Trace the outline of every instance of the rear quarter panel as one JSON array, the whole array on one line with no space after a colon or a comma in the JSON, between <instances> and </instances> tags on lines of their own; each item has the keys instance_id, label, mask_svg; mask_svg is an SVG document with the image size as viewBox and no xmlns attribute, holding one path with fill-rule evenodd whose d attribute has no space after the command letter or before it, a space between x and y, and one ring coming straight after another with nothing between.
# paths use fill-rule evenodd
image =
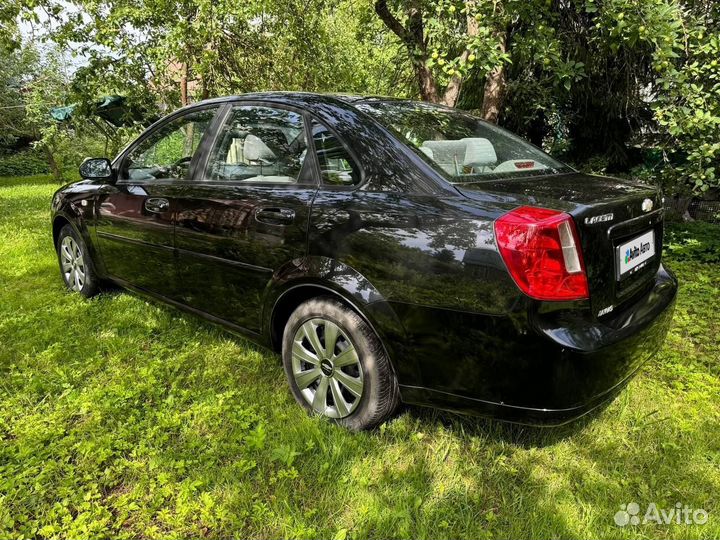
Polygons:
<instances>
[{"instance_id":1,"label":"rear quarter panel","mask_svg":"<svg viewBox=\"0 0 720 540\"><path fill-rule=\"evenodd\" d=\"M388 328L386 337L401 385L453 386L458 373L457 364L450 370L441 368L445 362L473 362L479 347L497 346L497 336L524 326L526 307L524 299L508 274L494 242L493 221L502 210L490 203L484 209L462 197L445 197L364 191L329 191L320 189L311 209L308 250L309 260L335 261L323 277L328 280L333 269L342 267L354 275L353 285L362 298L364 287L369 294L362 299L366 306L384 302L399 319L399 327ZM473 327L458 328L453 319L455 314L473 313ZM438 368L448 376L447 380L429 379L427 374L438 372ZM449 350L454 351L453 358L446 358Z\"/></svg>"}]
</instances>

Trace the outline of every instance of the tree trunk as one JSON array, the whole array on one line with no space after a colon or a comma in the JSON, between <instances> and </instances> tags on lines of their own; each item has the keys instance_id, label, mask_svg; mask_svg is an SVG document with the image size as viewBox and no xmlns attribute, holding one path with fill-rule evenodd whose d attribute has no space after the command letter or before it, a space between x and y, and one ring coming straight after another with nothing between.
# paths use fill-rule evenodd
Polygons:
<instances>
[{"instance_id":1,"label":"tree trunk","mask_svg":"<svg viewBox=\"0 0 720 540\"><path fill-rule=\"evenodd\" d=\"M458 101L460 93L462 83L462 79L458 76L454 76L451 80L443 95L441 102L445 105L451 107L455 107Z\"/></svg>"},{"instance_id":2,"label":"tree trunk","mask_svg":"<svg viewBox=\"0 0 720 540\"><path fill-rule=\"evenodd\" d=\"M181 91L181 104L183 107L188 105L188 66L186 62L183 62L181 66L180 93Z\"/></svg>"},{"instance_id":3,"label":"tree trunk","mask_svg":"<svg viewBox=\"0 0 720 540\"><path fill-rule=\"evenodd\" d=\"M434 76L426 64L425 59L421 60L419 59L413 63L419 89L422 100L434 103L438 103L441 101L439 97L438 91Z\"/></svg>"},{"instance_id":4,"label":"tree trunk","mask_svg":"<svg viewBox=\"0 0 720 540\"><path fill-rule=\"evenodd\" d=\"M421 7L412 2L407 11L408 18L407 27L402 24L391 12L387 4L387 0L376 0L375 5L375 11L387 28L391 30L405 45L410 58L420 94L423 100L435 103L441 102L436 82L431 70L427 66L427 56Z\"/></svg>"},{"instance_id":5,"label":"tree trunk","mask_svg":"<svg viewBox=\"0 0 720 540\"><path fill-rule=\"evenodd\" d=\"M54 179L59 182L61 182L64 180L62 172L59 167L49 144L43 144L43 149L45 153L47 161Z\"/></svg>"},{"instance_id":6,"label":"tree trunk","mask_svg":"<svg viewBox=\"0 0 720 540\"><path fill-rule=\"evenodd\" d=\"M491 70L486 79L484 90L481 117L490 122L497 123L503 106L506 86L506 72L504 64L500 64ZM502 53L506 52L507 38L506 33L502 33L499 37L499 46Z\"/></svg>"}]
</instances>

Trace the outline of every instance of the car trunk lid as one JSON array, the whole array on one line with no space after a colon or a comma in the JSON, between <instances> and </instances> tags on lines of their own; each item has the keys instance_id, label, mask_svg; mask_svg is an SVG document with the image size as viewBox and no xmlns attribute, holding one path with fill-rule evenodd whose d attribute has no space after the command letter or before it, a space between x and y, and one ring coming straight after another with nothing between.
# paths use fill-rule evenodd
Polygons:
<instances>
[{"instance_id":1,"label":"car trunk lid","mask_svg":"<svg viewBox=\"0 0 720 540\"><path fill-rule=\"evenodd\" d=\"M609 314L620 306L641 294L650 284L660 264L663 229L663 215L661 195L657 188L614 178L574 173L573 174L490 180L455 185L461 193L476 200L491 195L496 202L499 196L509 209L524 205L538 206L567 212L573 217L579 234L588 280L592 313L597 317Z\"/></svg>"}]
</instances>

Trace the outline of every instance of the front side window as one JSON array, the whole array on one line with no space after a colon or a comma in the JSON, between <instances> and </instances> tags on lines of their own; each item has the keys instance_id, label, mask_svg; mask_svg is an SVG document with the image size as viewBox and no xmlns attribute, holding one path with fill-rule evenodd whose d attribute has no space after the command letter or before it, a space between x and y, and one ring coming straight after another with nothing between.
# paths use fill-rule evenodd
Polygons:
<instances>
[{"instance_id":1,"label":"front side window","mask_svg":"<svg viewBox=\"0 0 720 540\"><path fill-rule=\"evenodd\" d=\"M123 166L122 178L138 181L160 179L185 180L188 176L190 163L198 147L203 136L213 120L217 107L189 113L166 124L158 129L131 151L125 159Z\"/></svg>"},{"instance_id":2,"label":"front side window","mask_svg":"<svg viewBox=\"0 0 720 540\"><path fill-rule=\"evenodd\" d=\"M358 165L338 138L325 126L313 121L312 126L312 136L321 172L323 184L336 185L354 185L361 182L361 171Z\"/></svg>"},{"instance_id":3,"label":"front side window","mask_svg":"<svg viewBox=\"0 0 720 540\"><path fill-rule=\"evenodd\" d=\"M425 103L409 102L369 102L356 105L362 110L372 115L418 153L453 183L469 182L500 177L517 177L572 172L571 168L518 137L500 128L457 110Z\"/></svg>"},{"instance_id":4,"label":"front side window","mask_svg":"<svg viewBox=\"0 0 720 540\"><path fill-rule=\"evenodd\" d=\"M278 184L291 184L299 182L307 151L303 117L296 112L262 106L236 106L231 112L228 120L217 138L208 163L208 179L216 181L255 182Z\"/></svg>"}]
</instances>

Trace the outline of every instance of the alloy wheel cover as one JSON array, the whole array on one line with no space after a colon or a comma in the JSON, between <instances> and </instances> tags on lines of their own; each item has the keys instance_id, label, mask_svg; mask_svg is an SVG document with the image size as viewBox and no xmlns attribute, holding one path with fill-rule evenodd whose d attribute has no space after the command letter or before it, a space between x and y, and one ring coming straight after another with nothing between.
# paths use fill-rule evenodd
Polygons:
<instances>
[{"instance_id":1,"label":"alloy wheel cover","mask_svg":"<svg viewBox=\"0 0 720 540\"><path fill-rule=\"evenodd\" d=\"M313 318L306 321L298 328L292 343L292 371L294 379L304 399L316 413L332 418L340 419L349 416L359 405L365 387L363 370L355 347L348 335L338 324L323 318Z\"/></svg>"}]
</instances>

